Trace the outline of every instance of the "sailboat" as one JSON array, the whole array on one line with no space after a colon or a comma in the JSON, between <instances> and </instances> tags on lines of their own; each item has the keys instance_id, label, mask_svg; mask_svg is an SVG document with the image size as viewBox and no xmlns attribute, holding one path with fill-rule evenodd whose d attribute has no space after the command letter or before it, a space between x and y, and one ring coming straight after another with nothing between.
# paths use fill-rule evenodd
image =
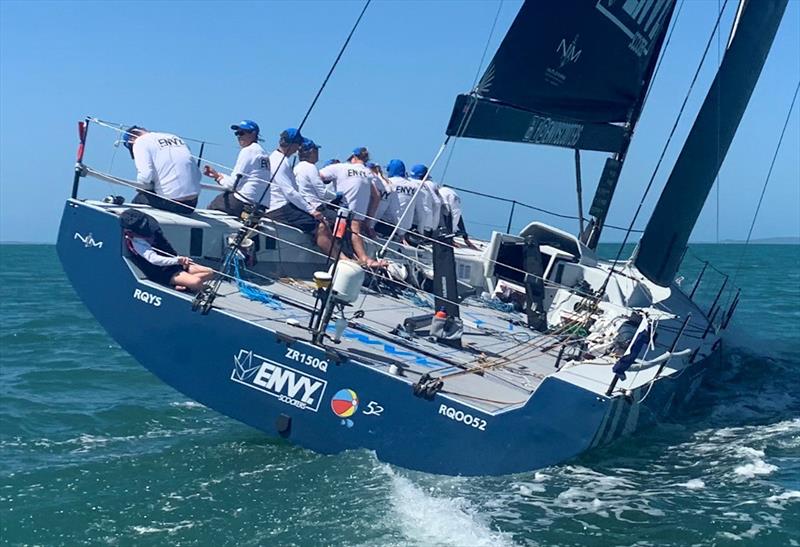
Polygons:
<instances>
[{"instance_id":1,"label":"sailboat","mask_svg":"<svg viewBox=\"0 0 800 547\"><path fill-rule=\"evenodd\" d=\"M739 294L723 303L723 285L709 309L693 300L700 277L691 290L675 281L689 237L754 89L788 0L742 1L722 63L633 256L628 260L602 261L595 251L675 7L674 0L599 0L595 2L537 2L525 1L482 78L471 92L457 96L446 138L487 139L571 148L609 153L583 231L575 235L534 220L518 234L495 232L479 251L454 248L446 226L419 249L384 240L382 254L397 263L430 271L427 284L364 270L352 262L312 252L310 240L290 227L262 219L256 209L246 220L203 209L184 216L149 208L78 198L80 184L87 175L113 183L127 183L83 164L83 152L92 118L80 124L81 139L72 194L65 205L56 247L66 274L85 305L121 347L164 382L206 406L272 436L327 455L353 449L373 450L380 460L413 470L450 475L498 475L528 471L559 463L651 424L690 399L720 348L721 336L736 308ZM123 241L119 215L131 206L156 218L177 252L219 270L215 280L194 296L153 282L138 269ZM240 259L245 242L251 242L249 266Z\"/></svg>"}]
</instances>

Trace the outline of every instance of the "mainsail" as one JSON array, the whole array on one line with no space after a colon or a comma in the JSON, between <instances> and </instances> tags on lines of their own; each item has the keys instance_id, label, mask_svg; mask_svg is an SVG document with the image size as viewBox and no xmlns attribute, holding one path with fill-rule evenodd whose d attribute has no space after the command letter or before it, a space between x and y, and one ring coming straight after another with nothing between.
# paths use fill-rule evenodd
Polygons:
<instances>
[{"instance_id":1,"label":"mainsail","mask_svg":"<svg viewBox=\"0 0 800 547\"><path fill-rule=\"evenodd\" d=\"M788 0L763 0L744 2L723 60L641 239L634 264L648 279L662 286L669 286L676 273L689 238L740 122L768 54Z\"/></svg>"},{"instance_id":2,"label":"mainsail","mask_svg":"<svg viewBox=\"0 0 800 547\"><path fill-rule=\"evenodd\" d=\"M653 62L658 54L675 4L675 0L565 0L550 2L526 0L481 80L472 93L458 96L446 134L473 138L542 144L617 153L625 146L627 126L636 116L652 74Z\"/></svg>"}]
</instances>

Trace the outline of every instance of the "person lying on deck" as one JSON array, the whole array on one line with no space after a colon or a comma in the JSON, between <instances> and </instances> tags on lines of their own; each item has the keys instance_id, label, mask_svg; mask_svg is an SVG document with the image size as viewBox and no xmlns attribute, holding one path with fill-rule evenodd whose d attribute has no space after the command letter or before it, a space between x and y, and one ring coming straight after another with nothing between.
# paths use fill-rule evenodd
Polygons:
<instances>
[{"instance_id":1,"label":"person lying on deck","mask_svg":"<svg viewBox=\"0 0 800 547\"><path fill-rule=\"evenodd\" d=\"M160 284L173 286L178 290L189 290L197 293L203 288L203 284L213 276L214 272L209 268L195 264L189 257L178 256L176 251L165 238L157 221L148 215L136 209L128 209L119 216L126 247L130 251L132 260L142 271L148 279Z\"/></svg>"}]
</instances>

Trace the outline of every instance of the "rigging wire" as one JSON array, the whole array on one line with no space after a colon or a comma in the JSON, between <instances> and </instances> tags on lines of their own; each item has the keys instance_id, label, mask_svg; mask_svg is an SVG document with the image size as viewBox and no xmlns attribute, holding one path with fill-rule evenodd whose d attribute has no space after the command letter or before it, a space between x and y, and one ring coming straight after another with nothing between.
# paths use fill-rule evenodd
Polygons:
<instances>
[{"instance_id":1,"label":"rigging wire","mask_svg":"<svg viewBox=\"0 0 800 547\"><path fill-rule=\"evenodd\" d=\"M744 249L742 251L737 268L733 276L733 282L735 283L737 277L742 267L746 252L751 239L752 234L767 188L787 127L789 123L800 88L800 81L798 81L779 139L763 186L761 192L747 236Z\"/></svg>"},{"instance_id":2,"label":"rigging wire","mask_svg":"<svg viewBox=\"0 0 800 547\"><path fill-rule=\"evenodd\" d=\"M647 185L627 230L624 238L613 262L618 262L639 215L668 149L682 116L689 98L699 75L716 32L718 28L728 0L725 0L722 9L718 14L714 27L710 35L699 63L688 89L678 114L662 150L656 165L650 177ZM608 283L614 271L614 267L612 266L600 290L601 295L604 293Z\"/></svg>"}]
</instances>

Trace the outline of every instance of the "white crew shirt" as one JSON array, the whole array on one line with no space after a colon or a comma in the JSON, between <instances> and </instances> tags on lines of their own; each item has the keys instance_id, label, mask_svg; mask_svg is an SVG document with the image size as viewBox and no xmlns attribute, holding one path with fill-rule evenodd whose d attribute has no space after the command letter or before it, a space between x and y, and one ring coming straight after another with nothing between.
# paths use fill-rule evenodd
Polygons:
<instances>
[{"instance_id":1,"label":"white crew shirt","mask_svg":"<svg viewBox=\"0 0 800 547\"><path fill-rule=\"evenodd\" d=\"M153 265L161 267L179 265L179 261L177 257L171 257L160 254L153 248L151 243L146 239L141 237L135 236L129 236L134 252Z\"/></svg>"},{"instance_id":2,"label":"white crew shirt","mask_svg":"<svg viewBox=\"0 0 800 547\"><path fill-rule=\"evenodd\" d=\"M329 165L320 170L320 175L323 180L335 182L337 190L342 193L347 203L347 207L352 211L354 220L363 220L368 212L371 195L371 184L370 180L373 174L365 165L361 164L348 162Z\"/></svg>"},{"instance_id":3,"label":"white crew shirt","mask_svg":"<svg viewBox=\"0 0 800 547\"><path fill-rule=\"evenodd\" d=\"M277 149L270 154L269 158L270 166L274 173L272 183L270 189L270 204L269 211L273 211L282 207L288 203L291 203L301 210L310 214L314 212L316 208L309 203L302 197L297 188L297 184L290 163L290 159L284 155L281 151Z\"/></svg>"},{"instance_id":4,"label":"white crew shirt","mask_svg":"<svg viewBox=\"0 0 800 547\"><path fill-rule=\"evenodd\" d=\"M231 175L223 175L218 182L222 187L229 191L234 191L234 186L237 186L233 196L244 203L256 203L261 197L261 205L269 208L270 200L270 192L264 192L270 179L271 174L269 157L260 144L254 142L241 149ZM238 185L235 183L239 177Z\"/></svg>"},{"instance_id":5,"label":"white crew shirt","mask_svg":"<svg viewBox=\"0 0 800 547\"><path fill-rule=\"evenodd\" d=\"M430 216L428 218L425 224L425 229L430 229L432 230L438 228L441 219L442 201L438 193L438 184L430 180L426 180L425 185L427 189L431 206Z\"/></svg>"},{"instance_id":6,"label":"white crew shirt","mask_svg":"<svg viewBox=\"0 0 800 547\"><path fill-rule=\"evenodd\" d=\"M323 203L328 203L335 199L336 194L331 184L326 184L321 178L316 165L307 161L301 161L294 167L294 174L298 187L298 191L304 199L316 208Z\"/></svg>"},{"instance_id":7,"label":"white crew shirt","mask_svg":"<svg viewBox=\"0 0 800 547\"><path fill-rule=\"evenodd\" d=\"M392 188L391 181L385 181L381 176L373 175L371 181L377 190L380 196L380 200L374 214L374 218L383 221L388 224L395 225L399 219L399 202L397 197ZM376 220L370 220L370 224L374 226Z\"/></svg>"},{"instance_id":8,"label":"white crew shirt","mask_svg":"<svg viewBox=\"0 0 800 547\"><path fill-rule=\"evenodd\" d=\"M200 191L201 174L186 144L178 137L172 134L153 132L148 132L136 138L133 147L134 160L137 170L137 182L148 187L151 185L157 195L174 200L191 198L197 196Z\"/></svg>"},{"instance_id":9,"label":"white crew shirt","mask_svg":"<svg viewBox=\"0 0 800 547\"><path fill-rule=\"evenodd\" d=\"M439 188L439 194L442 200L444 209L445 207L451 216L452 222L452 230L457 232L457 227L462 215L461 197L451 188L443 186Z\"/></svg>"},{"instance_id":10,"label":"white crew shirt","mask_svg":"<svg viewBox=\"0 0 800 547\"><path fill-rule=\"evenodd\" d=\"M398 199L399 205L399 225L398 234L403 235L415 224L421 231L427 218L430 216L430 211L431 207L427 192L424 186L420 189L412 203L415 193L420 186L420 180L408 179L398 176L388 178L392 182L393 190ZM410 208L406 214L406 208Z\"/></svg>"}]
</instances>

